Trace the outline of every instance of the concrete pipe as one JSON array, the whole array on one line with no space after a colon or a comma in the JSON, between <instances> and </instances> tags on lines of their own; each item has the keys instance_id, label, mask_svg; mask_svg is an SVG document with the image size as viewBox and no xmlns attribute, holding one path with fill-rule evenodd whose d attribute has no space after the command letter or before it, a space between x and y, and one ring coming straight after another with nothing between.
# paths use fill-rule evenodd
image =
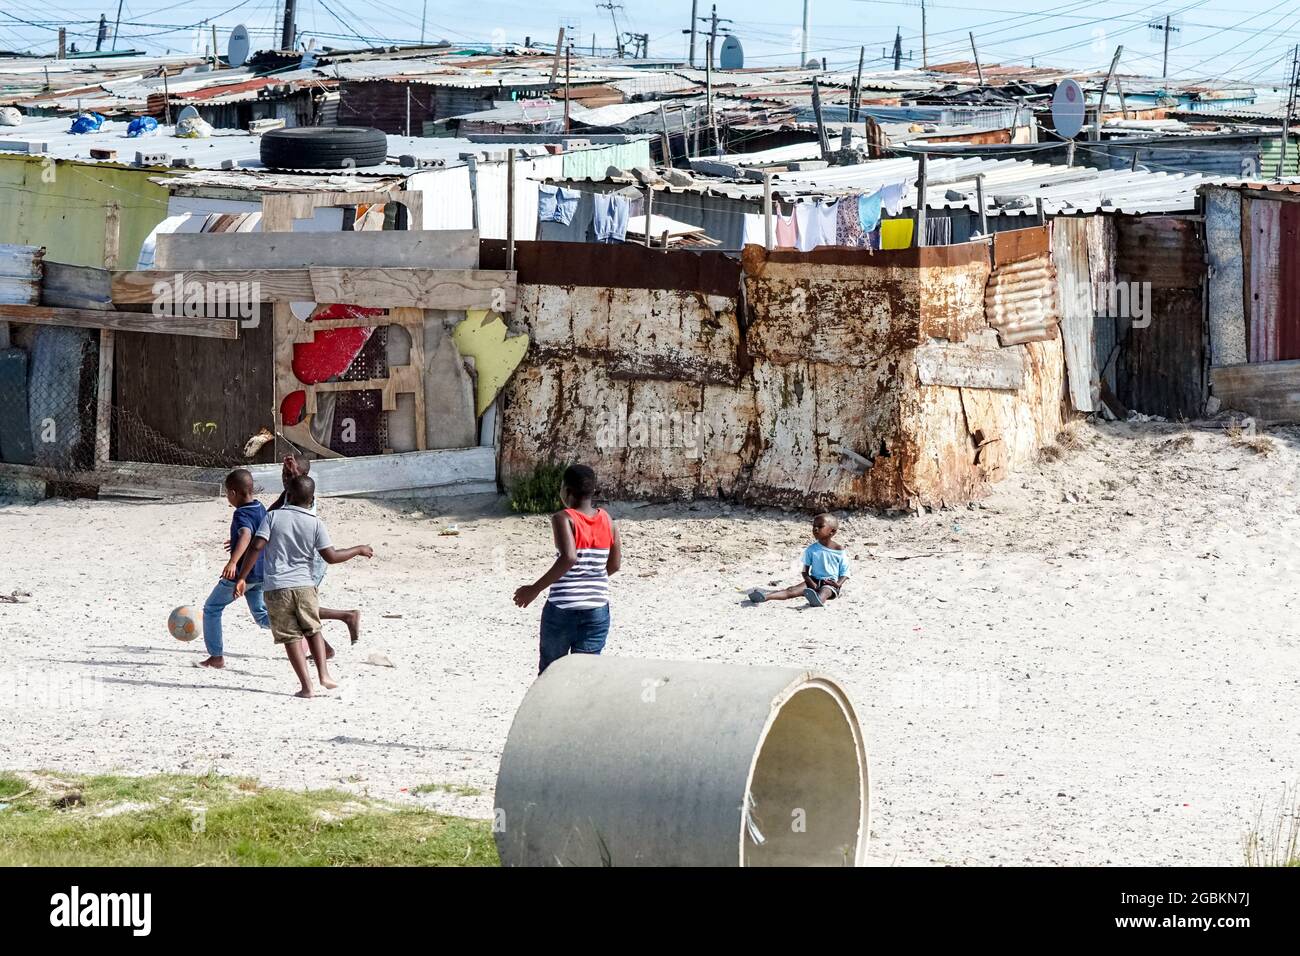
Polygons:
<instances>
[{"instance_id":1,"label":"concrete pipe","mask_svg":"<svg viewBox=\"0 0 1300 956\"><path fill-rule=\"evenodd\" d=\"M659 661L574 654L557 661L533 684L516 714L502 756L496 791L495 834L500 857L504 865L730 866L861 865L870 827L867 758L859 724L845 691L830 677L794 668L756 667L688 661Z\"/></svg>"}]
</instances>

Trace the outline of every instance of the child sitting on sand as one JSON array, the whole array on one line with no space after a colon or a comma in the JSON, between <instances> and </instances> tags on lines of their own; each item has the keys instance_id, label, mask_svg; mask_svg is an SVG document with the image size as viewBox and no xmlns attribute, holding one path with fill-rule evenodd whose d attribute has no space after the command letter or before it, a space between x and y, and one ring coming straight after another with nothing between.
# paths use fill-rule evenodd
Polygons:
<instances>
[{"instance_id":1,"label":"child sitting on sand","mask_svg":"<svg viewBox=\"0 0 1300 956\"><path fill-rule=\"evenodd\" d=\"M337 686L330 676L322 635L318 599L312 573L312 555L318 554L331 564L344 562L356 556L373 557L373 550L366 544L336 551L322 522L310 510L314 502L315 484L310 477L299 475L292 478L286 491L288 505L268 513L255 534L252 546L243 559L234 593L242 596L250 571L265 551L263 593L275 642L284 646L301 688L295 696L306 698L313 697L304 644L308 644L314 658L321 686L330 690Z\"/></svg>"},{"instance_id":2,"label":"child sitting on sand","mask_svg":"<svg viewBox=\"0 0 1300 956\"><path fill-rule=\"evenodd\" d=\"M749 598L755 604L770 600L782 600L804 596L812 607L823 607L827 601L838 598L850 572L849 559L842 546L833 539L838 529L838 520L833 514L823 513L813 518L813 541L803 552L803 584L777 591L765 592L757 588L748 593Z\"/></svg>"},{"instance_id":3,"label":"child sitting on sand","mask_svg":"<svg viewBox=\"0 0 1300 956\"><path fill-rule=\"evenodd\" d=\"M215 587L203 606L203 636L208 656L196 666L218 669L224 668L224 653L222 615L225 608L237 599L235 579L240 562L251 543L255 532L265 518L266 510L254 496L254 480L248 469L236 469L226 476L223 486L228 503L235 509L230 528L230 538L227 546L230 556ZM245 590L237 593L244 596L255 622L262 628L270 627L262 592L263 566L260 560L252 565Z\"/></svg>"},{"instance_id":4,"label":"child sitting on sand","mask_svg":"<svg viewBox=\"0 0 1300 956\"><path fill-rule=\"evenodd\" d=\"M570 653L599 654L604 648L610 624L608 577L620 569L621 553L618 531L608 512L595 506L596 475L589 466L573 465L564 472L560 494L564 509L553 514L551 521L557 556L549 570L533 584L522 586L515 591L514 602L520 607L527 607L546 588L551 588L541 616L539 650L539 674L557 659Z\"/></svg>"}]
</instances>

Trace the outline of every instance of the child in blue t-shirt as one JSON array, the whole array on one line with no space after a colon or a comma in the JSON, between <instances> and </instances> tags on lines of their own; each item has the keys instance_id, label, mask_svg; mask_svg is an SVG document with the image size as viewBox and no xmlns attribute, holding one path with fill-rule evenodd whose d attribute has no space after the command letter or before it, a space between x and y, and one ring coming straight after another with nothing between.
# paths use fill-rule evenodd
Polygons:
<instances>
[{"instance_id":1,"label":"child in blue t-shirt","mask_svg":"<svg viewBox=\"0 0 1300 956\"><path fill-rule=\"evenodd\" d=\"M266 517L266 509L254 496L254 480L248 469L236 469L227 475L223 485L227 501L235 510L230 529L229 559L222 571L221 577L205 603L203 611L203 638L209 656L196 666L220 669L224 667L222 628L222 614L225 608L236 600L235 581L241 559L249 547L254 534ZM250 611L258 627L269 628L270 624L262 593L263 563L260 554L257 563L249 575L245 596Z\"/></svg>"},{"instance_id":2,"label":"child in blue t-shirt","mask_svg":"<svg viewBox=\"0 0 1300 956\"><path fill-rule=\"evenodd\" d=\"M827 601L838 598L850 573L849 559L842 545L833 540L838 528L838 520L833 514L825 513L816 516L813 520L814 541L803 552L803 584L777 591L765 592L757 588L749 592L748 598L755 604L770 600L780 600L805 597L811 607L823 607Z\"/></svg>"}]
</instances>

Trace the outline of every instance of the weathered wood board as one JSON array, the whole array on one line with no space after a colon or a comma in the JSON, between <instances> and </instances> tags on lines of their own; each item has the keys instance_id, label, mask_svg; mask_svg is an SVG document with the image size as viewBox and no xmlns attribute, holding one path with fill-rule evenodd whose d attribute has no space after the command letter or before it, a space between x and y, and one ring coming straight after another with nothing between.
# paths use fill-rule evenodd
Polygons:
<instances>
[{"instance_id":1,"label":"weathered wood board","mask_svg":"<svg viewBox=\"0 0 1300 956\"><path fill-rule=\"evenodd\" d=\"M1244 364L1211 367L1210 372L1212 394L1220 400L1223 409L1246 412L1263 422L1300 422L1300 360Z\"/></svg>"},{"instance_id":2,"label":"weathered wood board","mask_svg":"<svg viewBox=\"0 0 1300 956\"><path fill-rule=\"evenodd\" d=\"M314 268L310 269L255 269L208 271L197 270L180 273L157 271L114 272L112 282L113 302L120 304L154 304L162 290L180 289L187 298L192 288L213 304L241 301L240 296L256 294L261 302L286 302L309 301L385 308L406 307L460 311L474 309L509 311L515 309L517 292L514 272L506 270Z\"/></svg>"},{"instance_id":3,"label":"weathered wood board","mask_svg":"<svg viewBox=\"0 0 1300 956\"><path fill-rule=\"evenodd\" d=\"M169 233L158 236L155 270L214 271L233 269L286 269L324 267L370 268L475 269L479 258L479 238L476 230L391 231L350 232Z\"/></svg>"},{"instance_id":4,"label":"weathered wood board","mask_svg":"<svg viewBox=\"0 0 1300 956\"><path fill-rule=\"evenodd\" d=\"M987 348L963 346L929 345L916 348L914 353L920 384L987 389L1018 390L1025 384L1021 347Z\"/></svg>"},{"instance_id":5,"label":"weathered wood board","mask_svg":"<svg viewBox=\"0 0 1300 956\"><path fill-rule=\"evenodd\" d=\"M0 319L29 324L135 332L222 339L238 339L239 323L233 319L209 318L195 318L148 313L48 307L0 305Z\"/></svg>"}]
</instances>

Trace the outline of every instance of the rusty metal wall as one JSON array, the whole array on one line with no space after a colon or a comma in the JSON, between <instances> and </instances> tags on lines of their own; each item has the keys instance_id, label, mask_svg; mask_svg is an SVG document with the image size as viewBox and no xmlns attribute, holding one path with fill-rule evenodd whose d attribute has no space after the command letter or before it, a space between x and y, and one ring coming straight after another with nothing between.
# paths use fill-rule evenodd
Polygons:
<instances>
[{"instance_id":1,"label":"rusty metal wall","mask_svg":"<svg viewBox=\"0 0 1300 956\"><path fill-rule=\"evenodd\" d=\"M1283 202L1279 211L1279 298L1277 312L1277 360L1300 360L1300 204Z\"/></svg>"},{"instance_id":2,"label":"rusty metal wall","mask_svg":"<svg viewBox=\"0 0 1300 956\"><path fill-rule=\"evenodd\" d=\"M1243 225L1246 262L1249 278L1249 294L1247 298L1247 340L1248 362L1276 361L1278 357L1278 315L1281 292L1279 276L1281 201L1250 199L1243 213Z\"/></svg>"},{"instance_id":3,"label":"rusty metal wall","mask_svg":"<svg viewBox=\"0 0 1300 956\"><path fill-rule=\"evenodd\" d=\"M1116 217L1117 252L1116 280L1129 283L1130 312L1137 312L1135 296L1146 296L1147 317L1116 316L1122 341L1117 364L1118 398L1126 408L1175 420L1199 417L1203 410L1207 387L1204 308L1204 244L1199 223L1184 218Z\"/></svg>"},{"instance_id":4,"label":"rusty metal wall","mask_svg":"<svg viewBox=\"0 0 1300 956\"><path fill-rule=\"evenodd\" d=\"M962 503L1027 460L1060 429L1063 353L1058 339L1007 348L1024 364L1025 386L1016 390L919 384L915 349L938 340L955 347L998 348L982 304L992 262L988 243L885 253L835 249L806 254L748 249L730 295L722 294L733 260L716 253L669 255L623 247L533 243L519 249L520 299L510 324L533 338L529 353L504 392L501 473L508 485L540 462L582 460L596 467L606 496L655 499L724 496L759 504L814 508L916 506ZM1007 250L1046 249L1046 229L1009 239Z\"/></svg>"}]
</instances>

